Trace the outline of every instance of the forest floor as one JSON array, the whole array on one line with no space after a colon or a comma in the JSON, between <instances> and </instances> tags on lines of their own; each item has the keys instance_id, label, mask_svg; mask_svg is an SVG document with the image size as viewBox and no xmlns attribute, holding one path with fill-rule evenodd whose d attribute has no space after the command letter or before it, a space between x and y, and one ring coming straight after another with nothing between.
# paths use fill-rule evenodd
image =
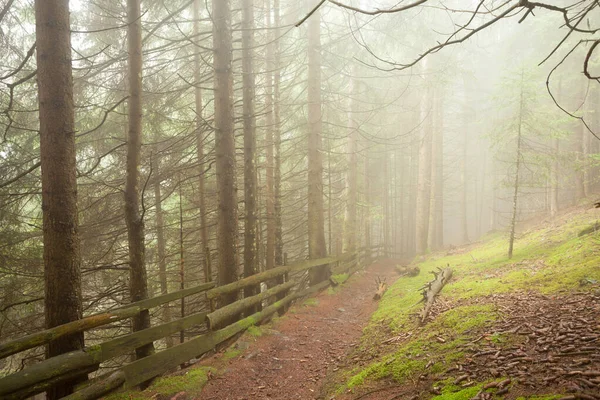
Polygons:
<instances>
[{"instance_id":1,"label":"forest floor","mask_svg":"<svg viewBox=\"0 0 600 400\"><path fill-rule=\"evenodd\" d=\"M295 305L284 315L263 326L251 328L231 346L172 376L158 379L147 391L127 394L127 399L183 400L200 399L265 399L416 400L567 399L600 400L600 232L596 231L580 236L580 232L594 224L600 216L598 210L577 208L567 211L557 218L528 225L519 233L513 259L506 258L507 242L505 233L492 233L478 243L431 254L412 262L421 269L417 277L396 277L393 260L383 260L352 276L346 282ZM431 271L449 265L454 271L453 279L444 288L426 322L421 324L417 315L421 309L419 287L432 279ZM390 288L379 302L372 301L376 277L387 278Z\"/></svg>"}]
</instances>

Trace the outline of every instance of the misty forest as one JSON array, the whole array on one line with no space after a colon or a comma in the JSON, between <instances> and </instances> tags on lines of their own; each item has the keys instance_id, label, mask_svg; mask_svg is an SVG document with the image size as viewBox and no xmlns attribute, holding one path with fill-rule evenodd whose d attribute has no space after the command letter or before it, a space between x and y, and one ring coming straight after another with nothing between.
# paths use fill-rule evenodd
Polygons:
<instances>
[{"instance_id":1,"label":"misty forest","mask_svg":"<svg viewBox=\"0 0 600 400\"><path fill-rule=\"evenodd\" d=\"M180 400L211 399L600 400L600 19L600 2L591 0L118 0L0 0L0 399Z\"/></svg>"}]
</instances>

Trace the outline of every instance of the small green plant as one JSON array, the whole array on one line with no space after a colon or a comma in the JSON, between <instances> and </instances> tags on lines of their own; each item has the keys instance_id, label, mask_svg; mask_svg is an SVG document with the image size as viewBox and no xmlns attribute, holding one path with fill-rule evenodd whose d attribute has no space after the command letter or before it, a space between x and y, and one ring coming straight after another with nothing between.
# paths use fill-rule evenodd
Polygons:
<instances>
[{"instance_id":1,"label":"small green plant","mask_svg":"<svg viewBox=\"0 0 600 400\"><path fill-rule=\"evenodd\" d=\"M248 334L251 336L255 337L259 337L263 335L263 332L261 328L257 326L250 326L247 330Z\"/></svg>"},{"instance_id":2,"label":"small green plant","mask_svg":"<svg viewBox=\"0 0 600 400\"><path fill-rule=\"evenodd\" d=\"M312 298L312 297L307 299L303 302L303 306L310 307L318 306L319 302L316 298Z\"/></svg>"}]
</instances>

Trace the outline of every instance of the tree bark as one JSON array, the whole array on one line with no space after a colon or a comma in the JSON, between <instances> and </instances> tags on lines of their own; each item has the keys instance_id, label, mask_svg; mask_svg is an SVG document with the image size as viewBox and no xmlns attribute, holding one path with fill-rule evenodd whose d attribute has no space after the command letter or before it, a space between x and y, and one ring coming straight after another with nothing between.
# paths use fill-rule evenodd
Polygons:
<instances>
[{"instance_id":1,"label":"tree bark","mask_svg":"<svg viewBox=\"0 0 600 400\"><path fill-rule=\"evenodd\" d=\"M35 0L37 59L38 98L39 106L43 225L45 302L45 327L50 328L80 319L82 315L81 292L80 249L78 230L75 130L69 11L69 0ZM47 358L82 348L84 343L83 333L75 333L51 342L46 351ZM72 392L73 384L85 378L84 376L48 391L48 399L62 398Z\"/></svg>"},{"instance_id":2,"label":"tree bark","mask_svg":"<svg viewBox=\"0 0 600 400\"><path fill-rule=\"evenodd\" d=\"M233 126L233 102L231 17L230 0L212 1L213 32L214 66L215 76L214 85L216 173L217 177L218 197L218 284L223 285L237 280L237 267L238 263L237 248L237 206L235 172L236 168L234 131ZM234 293L221 298L220 306L230 304L236 300L238 296Z\"/></svg>"},{"instance_id":3,"label":"tree bark","mask_svg":"<svg viewBox=\"0 0 600 400\"><path fill-rule=\"evenodd\" d=\"M275 239L276 231L275 208L274 175L274 139L273 128L274 124L273 107L273 54L272 43L273 37L271 33L271 4L270 0L265 0L265 24L267 31L265 85L264 83L265 94L265 114L266 134L265 138L266 154L265 178L266 188L266 223L267 227L266 248L266 269L272 269L275 265Z\"/></svg>"},{"instance_id":4,"label":"tree bark","mask_svg":"<svg viewBox=\"0 0 600 400\"><path fill-rule=\"evenodd\" d=\"M350 110L348 116L348 126L350 133L348 137L348 179L346 209L346 225L344 229L346 236L344 252L354 252L357 247L357 233L358 229L357 220L358 188L358 124L357 119L358 97L358 84L353 77L350 83ZM353 67L353 75L356 75L356 67Z\"/></svg>"},{"instance_id":5,"label":"tree bark","mask_svg":"<svg viewBox=\"0 0 600 400\"><path fill-rule=\"evenodd\" d=\"M558 162L559 150L559 140L555 137L553 140L553 147L552 160L550 168L550 200L549 198L550 213L552 217L555 217L559 209L558 194L558 172L559 166Z\"/></svg>"},{"instance_id":6,"label":"tree bark","mask_svg":"<svg viewBox=\"0 0 600 400\"><path fill-rule=\"evenodd\" d=\"M438 249L439 209L441 201L439 183L440 185L440 165L441 161L440 157L441 141L441 131L437 125L438 103L439 94L434 92L434 109L432 110L432 114L436 120L432 130L432 136L431 151L432 155L431 160L431 174L430 197L429 227L427 239L427 247L433 251Z\"/></svg>"},{"instance_id":7,"label":"tree bark","mask_svg":"<svg viewBox=\"0 0 600 400\"><path fill-rule=\"evenodd\" d=\"M204 278L206 283L212 281L212 272L210 268L210 259L209 240L205 194L206 178L204 171L204 141L205 125L203 117L203 109L202 90L200 86L202 69L201 64L200 49L194 49L194 74L195 86L194 90L195 98L196 126L197 148L197 157L200 167L198 196L199 200L200 228L201 242L202 250L204 254ZM193 6L194 24L193 29L194 39L198 44L200 32L200 9L202 0L194 0Z\"/></svg>"},{"instance_id":8,"label":"tree bark","mask_svg":"<svg viewBox=\"0 0 600 400\"><path fill-rule=\"evenodd\" d=\"M257 253L256 253L257 205L256 201L257 181L255 162L256 156L256 137L255 96L254 55L254 0L243 0L242 39L243 53L242 57L243 87L243 121L244 143L244 197L245 209L244 232L244 278L258 273ZM253 285L244 289L244 297L250 297L260 292L260 285ZM251 314L259 310L260 303L248 310Z\"/></svg>"},{"instance_id":9,"label":"tree bark","mask_svg":"<svg viewBox=\"0 0 600 400\"><path fill-rule=\"evenodd\" d=\"M128 119L127 160L126 182L124 194L125 200L125 214L128 236L128 241L130 276L130 301L135 302L148 298L147 280L145 262L144 223L140 208L140 175L139 171L141 156L142 126L142 106L141 101L142 81L141 16L139 0L128 0L127 4L128 24L128 76L129 86ZM148 310L144 310L137 316L132 319L132 331L139 331L150 327L150 315ZM140 359L153 353L154 348L152 343L136 349L136 358Z\"/></svg>"},{"instance_id":10,"label":"tree bark","mask_svg":"<svg viewBox=\"0 0 600 400\"><path fill-rule=\"evenodd\" d=\"M141 102L142 80L142 57L140 0L127 0L128 28L128 77L129 81L128 120L127 163L125 194L125 214L128 236L130 276L130 301L134 302L148 298L147 281L145 263L144 227L143 216L140 211L140 177L139 170L141 155L142 127L142 106ZM132 318L132 328L134 332L145 329L150 327L150 315L148 310L144 310L136 317ZM136 357L140 359L153 353L154 348L152 343L136 349Z\"/></svg>"},{"instance_id":11,"label":"tree bark","mask_svg":"<svg viewBox=\"0 0 600 400\"><path fill-rule=\"evenodd\" d=\"M416 209L416 254L424 254L427 249L427 241L429 226L430 197L431 177L431 161L432 133L430 119L428 116L429 121L425 123L425 127L420 141L419 158ZM421 114L424 118L431 107L431 90L428 88L426 97L422 106Z\"/></svg>"},{"instance_id":12,"label":"tree bark","mask_svg":"<svg viewBox=\"0 0 600 400\"><path fill-rule=\"evenodd\" d=\"M161 294L163 295L168 293L168 286L166 262L166 243L164 233L164 220L162 206L162 202L159 157L155 156L154 165L153 170L157 177L154 184L155 209L156 221L157 249L159 276ZM171 322L171 310L168 303L163 306L163 318L165 323ZM170 335L165 338L167 347L168 348L173 347L173 339ZM158 154L156 149L154 154Z\"/></svg>"},{"instance_id":13,"label":"tree bark","mask_svg":"<svg viewBox=\"0 0 600 400\"><path fill-rule=\"evenodd\" d=\"M522 128L524 108L524 96L523 87L521 87L519 110L517 138L516 159L516 169L514 182L513 205L510 229L509 245L508 254L508 258L511 259L513 255L516 227L518 208L519 178L520 178L521 163L522 133ZM523 72L522 74L521 85L523 85Z\"/></svg>"},{"instance_id":14,"label":"tree bark","mask_svg":"<svg viewBox=\"0 0 600 400\"><path fill-rule=\"evenodd\" d=\"M322 115L321 92L321 53L320 30L320 13L318 9L311 17L308 22L308 128L309 132L308 143L308 230L309 258L321 258L326 256L326 248L324 226L323 178L322 153ZM310 283L313 285L328 279L329 271L327 265L310 270Z\"/></svg>"},{"instance_id":15,"label":"tree bark","mask_svg":"<svg viewBox=\"0 0 600 400\"><path fill-rule=\"evenodd\" d=\"M275 264L279 266L284 264L283 237L283 225L281 203L281 126L280 103L280 84L281 80L280 65L280 34L281 30L280 5L280 0L274 0L274 22L275 26L274 33L276 38L275 45L274 68L274 143L275 149L274 182L275 214L276 225L275 242Z\"/></svg>"}]
</instances>

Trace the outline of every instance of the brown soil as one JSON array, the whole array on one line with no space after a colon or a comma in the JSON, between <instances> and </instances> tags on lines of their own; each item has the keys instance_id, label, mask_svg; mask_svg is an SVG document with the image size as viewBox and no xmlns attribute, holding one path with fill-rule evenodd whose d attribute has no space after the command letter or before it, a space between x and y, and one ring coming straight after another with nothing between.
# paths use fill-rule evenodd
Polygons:
<instances>
[{"instance_id":1,"label":"brown soil","mask_svg":"<svg viewBox=\"0 0 600 400\"><path fill-rule=\"evenodd\" d=\"M353 275L334 295L325 291L315 296L316 304L295 304L283 318L275 322L268 332L251 343L237 343L239 347L247 347L241 356L229 360L225 372L207 382L199 399L239 400L244 399L312 399L323 398L327 375L345 367L346 357L358 343L362 330L377 307L377 303L372 298L376 289L376 277L386 278L389 285L398 277L394 271L395 261L385 260L374 264L365 271ZM207 365L215 364L223 354L217 354L201 363ZM245 335L242 340L250 341L249 336Z\"/></svg>"}]
</instances>

